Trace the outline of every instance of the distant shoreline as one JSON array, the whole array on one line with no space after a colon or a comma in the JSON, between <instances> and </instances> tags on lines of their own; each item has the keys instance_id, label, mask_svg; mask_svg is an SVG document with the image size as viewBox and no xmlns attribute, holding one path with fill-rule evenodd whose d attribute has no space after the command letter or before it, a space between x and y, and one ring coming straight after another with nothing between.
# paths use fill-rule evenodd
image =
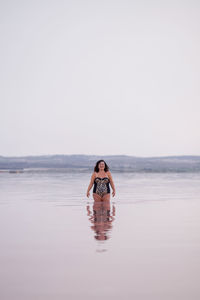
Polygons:
<instances>
[{"instance_id":1,"label":"distant shoreline","mask_svg":"<svg viewBox=\"0 0 200 300\"><path fill-rule=\"evenodd\" d=\"M93 171L95 163L100 159L104 159L112 172L149 173L185 173L190 172L195 173L200 172L200 156L178 156L156 157L146 157L146 158L124 155L110 155L106 156L84 155L45 155L41 156L8 157L0 156L0 173L7 172L13 173L32 172L70 172L74 173L81 172L85 173Z\"/></svg>"}]
</instances>

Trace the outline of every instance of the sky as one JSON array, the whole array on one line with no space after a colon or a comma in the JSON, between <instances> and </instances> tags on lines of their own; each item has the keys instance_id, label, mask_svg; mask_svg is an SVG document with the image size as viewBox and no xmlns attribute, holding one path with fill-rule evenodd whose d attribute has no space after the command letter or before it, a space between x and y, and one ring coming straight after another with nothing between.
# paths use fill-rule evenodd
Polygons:
<instances>
[{"instance_id":1,"label":"sky","mask_svg":"<svg viewBox=\"0 0 200 300\"><path fill-rule=\"evenodd\" d=\"M159 156L184 155L200 155L200 4L199 0L170 0L166 1L144 0L70 0L34 0L28 1L0 0L0 109L0 156L12 156L66 154L108 155Z\"/></svg>"}]
</instances>

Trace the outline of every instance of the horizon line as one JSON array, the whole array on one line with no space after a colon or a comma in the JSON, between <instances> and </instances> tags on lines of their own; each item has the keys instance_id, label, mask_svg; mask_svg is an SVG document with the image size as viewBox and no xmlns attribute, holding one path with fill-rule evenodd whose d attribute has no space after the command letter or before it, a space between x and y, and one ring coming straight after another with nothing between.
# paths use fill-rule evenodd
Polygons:
<instances>
[{"instance_id":1,"label":"horizon line","mask_svg":"<svg viewBox=\"0 0 200 300\"><path fill-rule=\"evenodd\" d=\"M200 156L200 153L199 155L195 154L189 154L169 155L145 156L141 156L125 154L102 154L104 155L98 154L87 154L78 153L74 154L39 154L33 155L35 154L25 155L12 155L10 156L0 155L0 157L9 158L15 158L28 157L32 157L49 156L96 156L100 157L111 156L126 156L130 157L145 158L156 158L173 157L186 157L191 156L196 157Z\"/></svg>"}]
</instances>

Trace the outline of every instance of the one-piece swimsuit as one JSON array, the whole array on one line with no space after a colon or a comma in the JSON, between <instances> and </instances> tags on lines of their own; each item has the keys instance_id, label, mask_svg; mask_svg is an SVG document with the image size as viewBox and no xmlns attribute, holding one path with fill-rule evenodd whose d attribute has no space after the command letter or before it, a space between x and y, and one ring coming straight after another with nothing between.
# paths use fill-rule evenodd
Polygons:
<instances>
[{"instance_id":1,"label":"one-piece swimsuit","mask_svg":"<svg viewBox=\"0 0 200 300\"><path fill-rule=\"evenodd\" d=\"M100 178L102 177L96 177L94 181L93 193L95 193L101 196L102 198L105 194L110 193L110 187L109 185L110 181L108 177Z\"/></svg>"}]
</instances>

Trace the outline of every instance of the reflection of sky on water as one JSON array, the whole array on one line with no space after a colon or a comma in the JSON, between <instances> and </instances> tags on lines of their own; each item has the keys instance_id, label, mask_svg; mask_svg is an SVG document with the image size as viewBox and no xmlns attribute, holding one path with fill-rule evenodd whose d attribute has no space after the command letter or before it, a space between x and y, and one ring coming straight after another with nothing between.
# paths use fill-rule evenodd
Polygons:
<instances>
[{"instance_id":1,"label":"reflection of sky on water","mask_svg":"<svg viewBox=\"0 0 200 300\"><path fill-rule=\"evenodd\" d=\"M199 254L200 248L199 239L200 217L200 174L113 174L116 190L116 196L106 203L95 203L91 196L89 199L85 196L91 174L27 174L0 174L0 225L1 247L0 265L2 270L6 270L0 277L0 290L5 299L38 299L47 300L51 294L57 300L67 299L78 300L84 297L88 300L106 298L119 300L124 297L128 299L153 300L163 299L163 295L172 295L178 300L199 299L199 280L200 273ZM117 212L115 217L115 207Z\"/></svg>"}]
</instances>

